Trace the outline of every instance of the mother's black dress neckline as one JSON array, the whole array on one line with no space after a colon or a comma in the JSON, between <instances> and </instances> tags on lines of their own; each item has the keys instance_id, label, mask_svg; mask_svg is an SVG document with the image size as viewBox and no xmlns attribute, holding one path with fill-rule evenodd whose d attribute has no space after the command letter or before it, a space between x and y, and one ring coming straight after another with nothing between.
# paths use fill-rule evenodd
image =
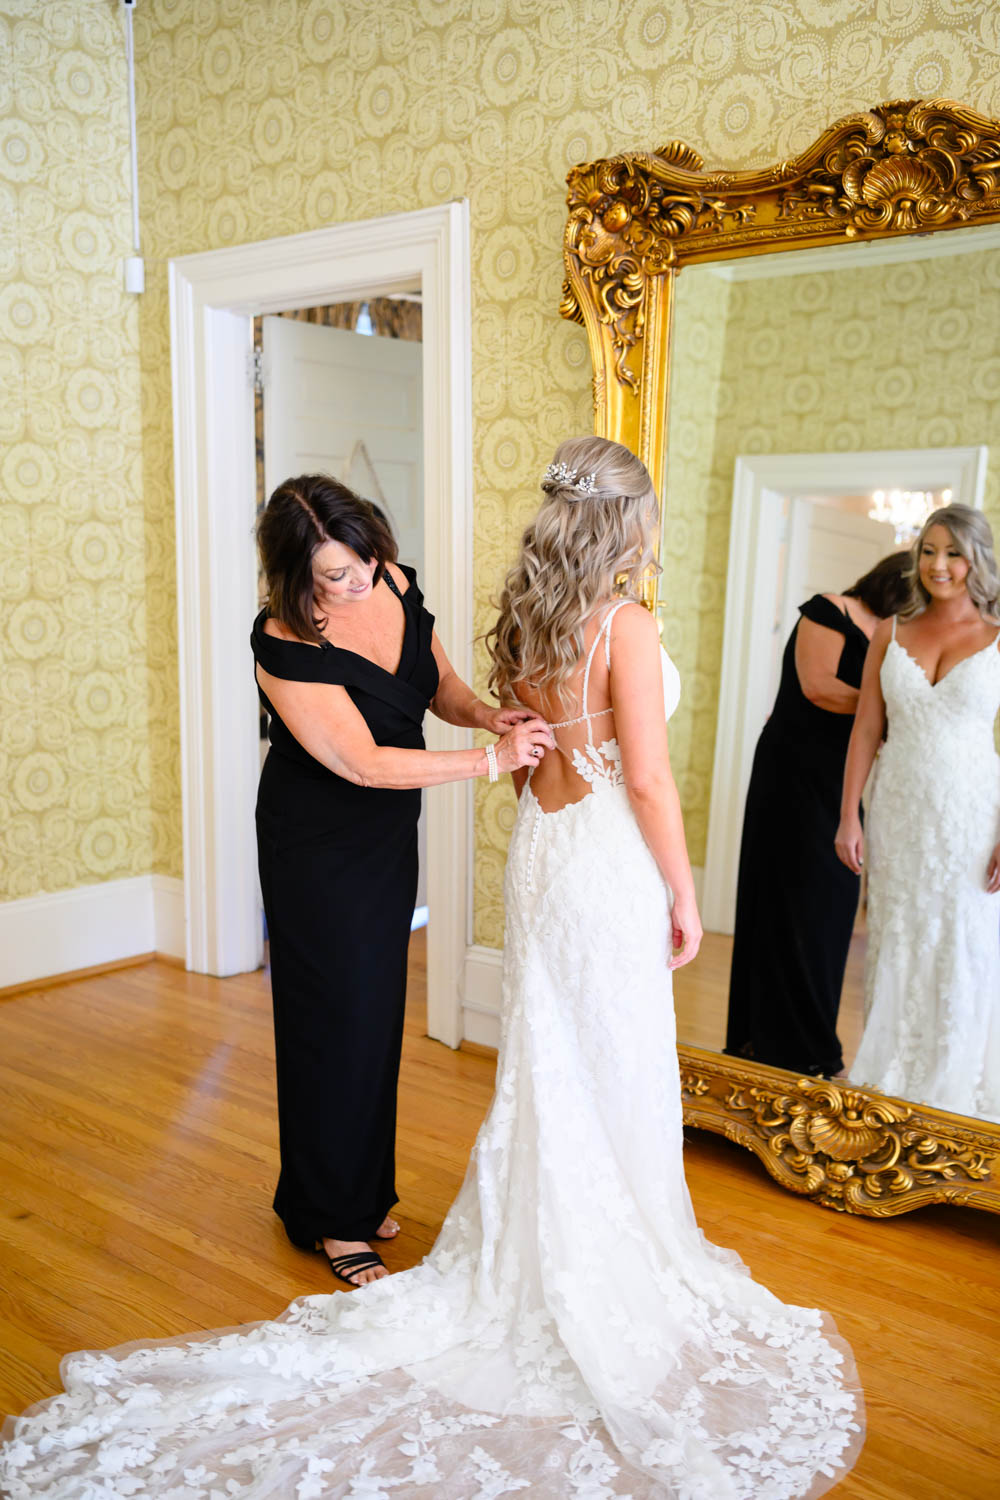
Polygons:
<instances>
[{"instance_id":1,"label":"mother's black dress neckline","mask_svg":"<svg viewBox=\"0 0 1000 1500\"><path fill-rule=\"evenodd\" d=\"M259 696L270 718L270 748L262 770L257 806L259 869L269 935L275 1024L281 1169L274 1205L294 1243L310 1248L320 1239L369 1240L396 1200L394 1177L396 1090L401 1045L409 932L416 895L419 791L361 787L327 769L298 742L259 685ZM348 648L282 640L264 632L265 610L258 615L251 634L255 661L274 678L344 686L378 744L423 750L422 719L438 687L438 673L432 650L433 623L411 569L402 568L410 586L402 594L387 571L384 578L403 605L405 620L401 657L395 674Z\"/></svg>"}]
</instances>

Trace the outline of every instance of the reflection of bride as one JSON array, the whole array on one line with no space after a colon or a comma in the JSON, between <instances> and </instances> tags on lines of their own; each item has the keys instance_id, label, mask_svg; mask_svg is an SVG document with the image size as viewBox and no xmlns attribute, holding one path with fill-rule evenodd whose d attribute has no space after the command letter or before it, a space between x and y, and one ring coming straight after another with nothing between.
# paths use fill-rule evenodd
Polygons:
<instances>
[{"instance_id":1,"label":"reflection of bride","mask_svg":"<svg viewBox=\"0 0 1000 1500\"><path fill-rule=\"evenodd\" d=\"M695 952L700 934L663 720L678 698L678 676L658 644L654 620L635 603L612 601L616 576L625 572L630 590L648 561L656 503L646 470L624 447L589 437L562 444L542 486L547 496L510 575L493 641L494 685L554 718L557 743L523 786L507 869L502 1041L495 1098L477 1141L466 1180L432 1252L420 1266L353 1292L303 1298L276 1321L222 1334L72 1358L63 1368L67 1392L20 1421L0 1466L11 1500L125 1496L309 1497L423 1495L438 1500L486 1500L520 1490L539 1497L663 1496L678 1500L786 1500L823 1494L852 1462L860 1440L851 1364L816 1311L786 1306L750 1279L735 1256L706 1244L694 1221L683 1177L681 1112L669 969Z\"/></svg>"},{"instance_id":2,"label":"reflection of bride","mask_svg":"<svg viewBox=\"0 0 1000 1500\"><path fill-rule=\"evenodd\" d=\"M911 601L896 618L877 627L869 652L845 772L842 819L836 849L851 869L859 869L864 843L854 810L887 724L888 734L876 767L869 817L869 894L864 1035L849 1075L857 1082L954 1112L1000 1119L1000 902L1000 768L994 744L994 725L1000 700L1000 587L989 525L978 511L956 504L933 513L915 543Z\"/></svg>"}]
</instances>

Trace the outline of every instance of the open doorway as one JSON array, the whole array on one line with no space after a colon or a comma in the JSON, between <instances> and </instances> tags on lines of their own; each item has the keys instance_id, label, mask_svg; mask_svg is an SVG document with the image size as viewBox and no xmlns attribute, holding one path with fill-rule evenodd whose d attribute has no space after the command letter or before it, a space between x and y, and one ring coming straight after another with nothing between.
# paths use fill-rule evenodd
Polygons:
<instances>
[{"instance_id":1,"label":"open doorway","mask_svg":"<svg viewBox=\"0 0 1000 1500\"><path fill-rule=\"evenodd\" d=\"M472 606L471 537L471 341L468 203L461 202L173 260L169 265L178 561L178 615L187 967L222 976L258 967L261 951L253 814L260 760L256 735L234 733L232 726L257 723L253 672L233 669L247 660L247 623L256 611L257 581L252 521L255 486L253 319L293 309L419 293L422 305L423 495L424 590L457 671L471 678ZM462 1038L462 984L470 926L471 788L456 782L433 790L427 798L427 904L436 915L427 940L429 1033L455 1047ZM429 749L464 748L472 735L428 717Z\"/></svg>"},{"instance_id":2,"label":"open doorway","mask_svg":"<svg viewBox=\"0 0 1000 1500\"><path fill-rule=\"evenodd\" d=\"M294 474L321 472L333 476L381 510L397 543L399 560L424 578L422 303L418 288L384 297L363 298L307 308L288 309L253 318L256 511L258 515L277 486ZM426 927L428 919L427 801L425 796L418 828L419 880L412 930ZM261 759L268 748L265 716L260 717Z\"/></svg>"}]
</instances>

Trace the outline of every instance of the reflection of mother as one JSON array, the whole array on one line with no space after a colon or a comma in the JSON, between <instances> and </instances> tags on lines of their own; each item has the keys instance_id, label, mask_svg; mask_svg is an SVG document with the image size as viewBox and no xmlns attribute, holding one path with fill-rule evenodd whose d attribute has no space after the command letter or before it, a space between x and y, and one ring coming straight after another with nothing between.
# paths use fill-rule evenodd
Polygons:
<instances>
[{"instance_id":1,"label":"reflection of mother","mask_svg":"<svg viewBox=\"0 0 1000 1500\"><path fill-rule=\"evenodd\" d=\"M877 621L896 610L907 592L901 578L908 558L902 553L885 558L842 595L816 595L800 608L801 617L786 646L776 704L758 742L747 799L740 860L726 1051L810 1075L835 1075L844 1068L836 1026L842 984L859 892L859 879L838 862L831 843L838 822L840 785L868 642Z\"/></svg>"},{"instance_id":2,"label":"reflection of mother","mask_svg":"<svg viewBox=\"0 0 1000 1500\"><path fill-rule=\"evenodd\" d=\"M257 809L260 878L269 933L276 1041L281 1170L274 1205L293 1243L310 1251L322 1244L337 1275L355 1285L386 1274L366 1240L393 1237L395 1115L410 926L416 895L419 788L488 774L494 753L497 771L510 771L533 762L552 741L546 726L532 714L490 708L457 678L433 630L412 570L396 566L393 538L375 509L332 478L306 475L282 484L271 497L257 531L269 598L251 634L260 696L271 719L271 747L262 770ZM502 735L489 757L483 749L426 752L421 723L428 706L444 721Z\"/></svg>"}]
</instances>

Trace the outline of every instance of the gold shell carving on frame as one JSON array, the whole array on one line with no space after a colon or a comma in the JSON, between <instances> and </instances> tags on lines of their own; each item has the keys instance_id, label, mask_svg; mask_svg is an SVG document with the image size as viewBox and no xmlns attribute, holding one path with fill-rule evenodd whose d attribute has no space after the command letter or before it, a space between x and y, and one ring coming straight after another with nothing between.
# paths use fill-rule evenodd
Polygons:
<instances>
[{"instance_id":1,"label":"gold shell carving on frame","mask_svg":"<svg viewBox=\"0 0 1000 1500\"><path fill-rule=\"evenodd\" d=\"M618 383L637 396L642 376L637 350L645 336L650 282L688 262L808 244L949 227L1000 217L1000 123L949 100L892 101L840 119L800 156L759 171L704 173L701 155L683 142L671 141L653 153L628 153L575 167L567 174L569 215L563 244L568 286L561 306L565 316L574 317L585 301L596 314L600 344L593 347L595 362L606 360Z\"/></svg>"},{"instance_id":2,"label":"gold shell carving on frame","mask_svg":"<svg viewBox=\"0 0 1000 1500\"><path fill-rule=\"evenodd\" d=\"M778 1070L756 1064L752 1071L723 1056L698 1052L699 1070L682 1068L681 1080L686 1122L718 1131L754 1150L778 1182L826 1207L876 1217L888 1216L931 1202L969 1203L1000 1211L1000 1142L952 1117L838 1082L804 1079L792 1083ZM685 1049L685 1061L689 1061L695 1049Z\"/></svg>"}]
</instances>

